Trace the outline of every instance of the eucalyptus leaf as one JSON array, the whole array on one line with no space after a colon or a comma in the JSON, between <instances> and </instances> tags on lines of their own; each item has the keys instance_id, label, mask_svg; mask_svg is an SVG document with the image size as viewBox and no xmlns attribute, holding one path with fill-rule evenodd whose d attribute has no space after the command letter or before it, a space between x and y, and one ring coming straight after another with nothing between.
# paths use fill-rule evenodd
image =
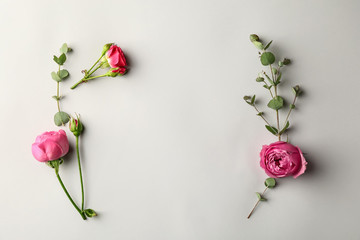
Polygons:
<instances>
[{"instance_id":1,"label":"eucalyptus leaf","mask_svg":"<svg viewBox=\"0 0 360 240\"><path fill-rule=\"evenodd\" d=\"M245 96L242 98L246 101L251 99L251 96Z\"/></svg>"},{"instance_id":2,"label":"eucalyptus leaf","mask_svg":"<svg viewBox=\"0 0 360 240\"><path fill-rule=\"evenodd\" d=\"M284 103L283 98L279 96L274 97L272 100L271 99L267 105L269 108L276 110L278 110L282 108Z\"/></svg>"},{"instance_id":3,"label":"eucalyptus leaf","mask_svg":"<svg viewBox=\"0 0 360 240\"><path fill-rule=\"evenodd\" d=\"M274 135L276 135L277 137L278 131L275 127L274 127L267 125L265 125L266 129Z\"/></svg>"},{"instance_id":4,"label":"eucalyptus leaf","mask_svg":"<svg viewBox=\"0 0 360 240\"><path fill-rule=\"evenodd\" d=\"M262 77L257 77L256 80L258 82L263 82L264 80L264 78Z\"/></svg>"},{"instance_id":5,"label":"eucalyptus leaf","mask_svg":"<svg viewBox=\"0 0 360 240\"><path fill-rule=\"evenodd\" d=\"M288 120L286 124L284 127L279 133L280 135L284 133L288 128L289 128L290 124Z\"/></svg>"},{"instance_id":6,"label":"eucalyptus leaf","mask_svg":"<svg viewBox=\"0 0 360 240\"><path fill-rule=\"evenodd\" d=\"M264 183L266 187L270 188L274 188L276 184L276 180L273 178L267 178Z\"/></svg>"},{"instance_id":7,"label":"eucalyptus leaf","mask_svg":"<svg viewBox=\"0 0 360 240\"><path fill-rule=\"evenodd\" d=\"M268 75L264 72L264 74L267 79L270 83L272 85L276 85L274 83Z\"/></svg>"},{"instance_id":8,"label":"eucalyptus leaf","mask_svg":"<svg viewBox=\"0 0 360 240\"><path fill-rule=\"evenodd\" d=\"M275 62L275 57L273 53L269 52L265 52L261 55L260 59L262 64L265 66L272 64Z\"/></svg>"},{"instance_id":9,"label":"eucalyptus leaf","mask_svg":"<svg viewBox=\"0 0 360 240\"><path fill-rule=\"evenodd\" d=\"M251 42L256 41L260 41L259 37L257 36L259 35L253 34L250 35L250 40Z\"/></svg>"},{"instance_id":10,"label":"eucalyptus leaf","mask_svg":"<svg viewBox=\"0 0 360 240\"><path fill-rule=\"evenodd\" d=\"M251 97L251 102L249 102L253 105L255 101L256 95L253 95L252 99Z\"/></svg>"},{"instance_id":11,"label":"eucalyptus leaf","mask_svg":"<svg viewBox=\"0 0 360 240\"><path fill-rule=\"evenodd\" d=\"M278 85L280 82L282 75L281 71L277 77L276 82L275 80L275 85Z\"/></svg>"},{"instance_id":12,"label":"eucalyptus leaf","mask_svg":"<svg viewBox=\"0 0 360 240\"><path fill-rule=\"evenodd\" d=\"M51 97L56 100L57 100L57 101L61 99L62 98L55 95Z\"/></svg>"},{"instance_id":13,"label":"eucalyptus leaf","mask_svg":"<svg viewBox=\"0 0 360 240\"><path fill-rule=\"evenodd\" d=\"M255 41L251 42L255 45L255 47L259 49L259 50L263 50L264 48L263 44L261 42L257 41Z\"/></svg>"},{"instance_id":14,"label":"eucalyptus leaf","mask_svg":"<svg viewBox=\"0 0 360 240\"><path fill-rule=\"evenodd\" d=\"M273 74L277 74L278 70L274 67L272 67Z\"/></svg>"},{"instance_id":15,"label":"eucalyptus leaf","mask_svg":"<svg viewBox=\"0 0 360 240\"><path fill-rule=\"evenodd\" d=\"M60 65L63 65L65 63L66 59L66 56L63 52L58 59L58 62L56 62Z\"/></svg>"},{"instance_id":16,"label":"eucalyptus leaf","mask_svg":"<svg viewBox=\"0 0 360 240\"><path fill-rule=\"evenodd\" d=\"M266 199L258 192L256 192L257 197L259 201L265 201L268 199Z\"/></svg>"},{"instance_id":17,"label":"eucalyptus leaf","mask_svg":"<svg viewBox=\"0 0 360 240\"><path fill-rule=\"evenodd\" d=\"M268 49L273 41L272 39L264 48L264 50Z\"/></svg>"},{"instance_id":18,"label":"eucalyptus leaf","mask_svg":"<svg viewBox=\"0 0 360 240\"><path fill-rule=\"evenodd\" d=\"M55 125L59 126L64 125L69 121L70 117L67 113L60 111L61 112L57 112L54 116L54 121Z\"/></svg>"},{"instance_id":19,"label":"eucalyptus leaf","mask_svg":"<svg viewBox=\"0 0 360 240\"><path fill-rule=\"evenodd\" d=\"M62 80L56 72L51 72L51 75L52 79L58 82L62 82L60 81Z\"/></svg>"},{"instance_id":20,"label":"eucalyptus leaf","mask_svg":"<svg viewBox=\"0 0 360 240\"><path fill-rule=\"evenodd\" d=\"M59 75L61 79L65 79L69 76L69 72L65 69L63 69L59 71Z\"/></svg>"},{"instance_id":21,"label":"eucalyptus leaf","mask_svg":"<svg viewBox=\"0 0 360 240\"><path fill-rule=\"evenodd\" d=\"M69 49L66 43L64 43L60 49L60 53L61 53L64 54L62 53L66 54L69 50Z\"/></svg>"},{"instance_id":22,"label":"eucalyptus leaf","mask_svg":"<svg viewBox=\"0 0 360 240\"><path fill-rule=\"evenodd\" d=\"M262 86L267 89L271 89L272 86L264 85Z\"/></svg>"}]
</instances>

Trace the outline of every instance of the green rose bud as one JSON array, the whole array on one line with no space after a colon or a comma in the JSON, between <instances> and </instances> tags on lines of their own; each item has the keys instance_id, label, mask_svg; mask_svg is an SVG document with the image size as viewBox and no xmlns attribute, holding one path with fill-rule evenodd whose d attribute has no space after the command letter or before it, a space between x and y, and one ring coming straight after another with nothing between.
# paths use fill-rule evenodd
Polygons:
<instances>
[{"instance_id":1,"label":"green rose bud","mask_svg":"<svg viewBox=\"0 0 360 240\"><path fill-rule=\"evenodd\" d=\"M256 41L260 41L259 37L255 34L251 34L250 37L250 41L252 42Z\"/></svg>"},{"instance_id":2,"label":"green rose bud","mask_svg":"<svg viewBox=\"0 0 360 240\"><path fill-rule=\"evenodd\" d=\"M105 44L102 51L102 56L105 55L105 54L110 48L113 44L114 43L107 43L109 44Z\"/></svg>"},{"instance_id":3,"label":"green rose bud","mask_svg":"<svg viewBox=\"0 0 360 240\"><path fill-rule=\"evenodd\" d=\"M81 122L79 117L76 118L78 119L72 118L71 119L69 123L69 128L72 133L77 137L80 136L80 135L83 130L83 126Z\"/></svg>"}]
</instances>

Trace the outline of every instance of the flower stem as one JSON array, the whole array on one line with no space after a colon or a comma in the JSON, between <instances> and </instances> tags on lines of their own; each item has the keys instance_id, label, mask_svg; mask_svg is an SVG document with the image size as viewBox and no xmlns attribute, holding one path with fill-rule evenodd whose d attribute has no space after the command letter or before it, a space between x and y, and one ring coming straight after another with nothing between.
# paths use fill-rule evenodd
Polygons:
<instances>
[{"instance_id":1,"label":"flower stem","mask_svg":"<svg viewBox=\"0 0 360 240\"><path fill-rule=\"evenodd\" d=\"M76 148L78 163L80 179L81 184L82 200L81 210L83 211L84 209L84 188L82 174L80 158L79 147L79 138L80 137L76 136Z\"/></svg>"},{"instance_id":2,"label":"flower stem","mask_svg":"<svg viewBox=\"0 0 360 240\"><path fill-rule=\"evenodd\" d=\"M86 217L83 211L81 210L80 209L73 200L67 190L64 184L61 179L59 174L57 170L55 168L55 172L58 179L62 188L72 204L79 213L83 219L84 220L86 220Z\"/></svg>"},{"instance_id":3,"label":"flower stem","mask_svg":"<svg viewBox=\"0 0 360 240\"><path fill-rule=\"evenodd\" d=\"M85 78L82 79L71 87L71 89L75 89L78 85L84 82L87 82L89 80L101 77L109 76L107 74L103 74L103 75L96 76L88 78L85 79Z\"/></svg>"},{"instance_id":4,"label":"flower stem","mask_svg":"<svg viewBox=\"0 0 360 240\"><path fill-rule=\"evenodd\" d=\"M247 218L249 219L257 206L260 202L260 199L258 199L258 200L253 208ZM268 188L267 186L261 195L262 197Z\"/></svg>"},{"instance_id":5,"label":"flower stem","mask_svg":"<svg viewBox=\"0 0 360 240\"><path fill-rule=\"evenodd\" d=\"M93 65L88 71L89 72L93 69L96 64L100 61L103 56L103 54ZM92 74L86 74L85 78L86 77L90 75Z\"/></svg>"},{"instance_id":6,"label":"flower stem","mask_svg":"<svg viewBox=\"0 0 360 240\"><path fill-rule=\"evenodd\" d=\"M100 65L91 72L87 74L87 75L83 78L88 79L88 77L89 77L97 70L102 66L99 64Z\"/></svg>"}]
</instances>

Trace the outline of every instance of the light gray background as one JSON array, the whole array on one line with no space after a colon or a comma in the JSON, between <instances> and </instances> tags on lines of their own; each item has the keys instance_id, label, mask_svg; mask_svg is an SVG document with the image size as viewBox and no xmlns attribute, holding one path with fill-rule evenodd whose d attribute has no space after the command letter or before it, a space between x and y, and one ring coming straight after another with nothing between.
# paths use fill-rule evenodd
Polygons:
<instances>
[{"instance_id":1,"label":"light gray background","mask_svg":"<svg viewBox=\"0 0 360 240\"><path fill-rule=\"evenodd\" d=\"M0 0L0 61L1 157L0 180L1 198L0 239L103 239L160 240L317 239L360 239L359 218L359 119L359 21L360 1L267 1L215 1L211 0L153 1L140 0L118 1L20 1ZM294 128L289 137L291 142L301 147L310 163L308 171L297 179L281 179L277 188L266 193L269 201L261 204L250 220L245 219L256 200L255 191L262 191L266 176L258 164L261 146L277 140L264 129L262 121L242 99L243 95L256 93L263 105L269 96L255 80L257 73L263 69L257 57L257 51L247 38L252 33L258 33L265 41L274 40L272 50L280 57L290 57L294 63L284 71L284 81L280 94L290 96L289 87L299 83L305 92L291 118ZM72 75L61 87L63 109L70 113L80 113L87 129L81 141L87 205L99 212L99 218L83 221L64 195L52 170L32 157L30 147L36 136L46 130L57 130L52 121L57 106L51 96L55 94L56 84L49 75L57 67L52 58L64 41L74 49L65 66ZM99 57L103 44L114 41L121 46L129 60L131 70L125 77L93 81L72 91L68 88L81 77L81 70L90 66ZM75 156L71 155L61 169L62 177L76 200L80 201L80 188Z\"/></svg>"}]
</instances>

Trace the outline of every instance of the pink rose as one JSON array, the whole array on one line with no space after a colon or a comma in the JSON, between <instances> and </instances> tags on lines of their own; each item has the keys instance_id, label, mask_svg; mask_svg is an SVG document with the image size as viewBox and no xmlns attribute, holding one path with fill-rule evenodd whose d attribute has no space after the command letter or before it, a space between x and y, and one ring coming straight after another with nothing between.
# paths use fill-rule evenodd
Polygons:
<instances>
[{"instance_id":1,"label":"pink rose","mask_svg":"<svg viewBox=\"0 0 360 240\"><path fill-rule=\"evenodd\" d=\"M110 49L106 52L105 56L111 68L113 68L112 72L123 74L127 71L126 70L127 65L126 60L122 51L121 48L114 44L110 47Z\"/></svg>"},{"instance_id":2,"label":"pink rose","mask_svg":"<svg viewBox=\"0 0 360 240\"><path fill-rule=\"evenodd\" d=\"M260 153L260 165L265 171L267 175L274 178L278 178L283 177L292 176L296 178L305 172L307 163L300 149L293 145L283 141L279 141L268 145L264 145Z\"/></svg>"},{"instance_id":3,"label":"pink rose","mask_svg":"<svg viewBox=\"0 0 360 240\"><path fill-rule=\"evenodd\" d=\"M37 137L35 141L32 145L32 153L36 160L41 162L45 162L59 159L68 153L69 149L69 143L65 131L60 130L57 132L55 131L45 132Z\"/></svg>"}]
</instances>

